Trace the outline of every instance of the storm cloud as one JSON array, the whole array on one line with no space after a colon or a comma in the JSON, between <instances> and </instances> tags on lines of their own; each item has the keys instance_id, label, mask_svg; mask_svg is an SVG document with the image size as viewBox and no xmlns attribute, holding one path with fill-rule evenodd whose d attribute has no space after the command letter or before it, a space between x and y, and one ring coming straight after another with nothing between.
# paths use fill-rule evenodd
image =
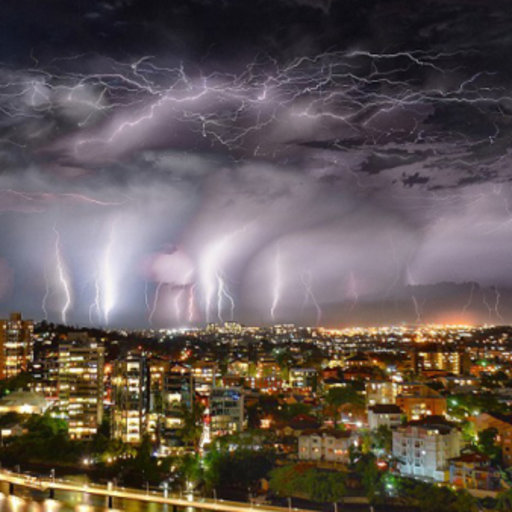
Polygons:
<instances>
[{"instance_id":1,"label":"storm cloud","mask_svg":"<svg viewBox=\"0 0 512 512\"><path fill-rule=\"evenodd\" d=\"M413 9L405 2L299 1L211 2L195 0L168 3L133 0L71 6L58 1L42 15L40 2L22 2L24 8L5 7L0 54L0 304L4 312L16 308L36 318L95 325L174 327L235 319L249 323L291 322L332 325L433 321L505 322L512 318L511 102L510 33L512 17L504 2L425 2Z\"/></svg>"}]
</instances>

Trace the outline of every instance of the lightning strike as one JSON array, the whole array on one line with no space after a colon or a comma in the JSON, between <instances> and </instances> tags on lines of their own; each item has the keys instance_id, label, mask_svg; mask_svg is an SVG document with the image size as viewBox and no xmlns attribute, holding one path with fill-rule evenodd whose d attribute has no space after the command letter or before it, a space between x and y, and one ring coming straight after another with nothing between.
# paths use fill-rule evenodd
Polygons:
<instances>
[{"instance_id":1,"label":"lightning strike","mask_svg":"<svg viewBox=\"0 0 512 512\"><path fill-rule=\"evenodd\" d=\"M272 292L272 301L270 311L270 315L273 322L277 321L276 320L276 310L278 305L280 301L282 284L281 265L281 259L280 250L278 246L275 257L273 271L274 269Z\"/></svg>"},{"instance_id":2,"label":"lightning strike","mask_svg":"<svg viewBox=\"0 0 512 512\"><path fill-rule=\"evenodd\" d=\"M304 272L301 276L301 280L306 292L305 297L305 301L304 306L307 302L309 298L311 301L316 311L316 325L320 325L322 318L322 311L320 306L313 291L312 286L312 277L311 272Z\"/></svg>"},{"instance_id":3,"label":"lightning strike","mask_svg":"<svg viewBox=\"0 0 512 512\"><path fill-rule=\"evenodd\" d=\"M61 310L61 320L64 325L67 325L67 316L71 303L71 296L70 285L67 278L62 257L60 243L60 233L54 225L53 230L55 234L55 259L58 278L64 297L64 303Z\"/></svg>"},{"instance_id":4,"label":"lightning strike","mask_svg":"<svg viewBox=\"0 0 512 512\"><path fill-rule=\"evenodd\" d=\"M115 224L114 221L111 225L107 244L103 256L103 258L100 270L101 282L101 307L104 321L107 326L110 320L110 315L116 304L116 293L114 277L113 258L114 232Z\"/></svg>"}]
</instances>

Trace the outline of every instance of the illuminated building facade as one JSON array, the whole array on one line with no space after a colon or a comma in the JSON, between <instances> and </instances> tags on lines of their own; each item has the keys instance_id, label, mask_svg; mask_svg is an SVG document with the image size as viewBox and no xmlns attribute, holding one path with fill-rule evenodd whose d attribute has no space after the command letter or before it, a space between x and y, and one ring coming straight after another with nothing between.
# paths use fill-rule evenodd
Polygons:
<instances>
[{"instance_id":1,"label":"illuminated building facade","mask_svg":"<svg viewBox=\"0 0 512 512\"><path fill-rule=\"evenodd\" d=\"M289 375L289 381L290 387L297 391L310 392L316 392L318 381L318 373L316 369L312 368L291 368Z\"/></svg>"},{"instance_id":2,"label":"illuminated building facade","mask_svg":"<svg viewBox=\"0 0 512 512\"><path fill-rule=\"evenodd\" d=\"M389 428L397 427L401 424L402 416L402 410L397 406L393 404L376 404L368 408L368 425L370 429L377 429L382 426Z\"/></svg>"},{"instance_id":3,"label":"illuminated building facade","mask_svg":"<svg viewBox=\"0 0 512 512\"><path fill-rule=\"evenodd\" d=\"M11 313L9 320L0 320L0 379L8 379L28 370L32 359L32 350L33 322L30 320L23 320L21 313Z\"/></svg>"},{"instance_id":4,"label":"illuminated building facade","mask_svg":"<svg viewBox=\"0 0 512 512\"><path fill-rule=\"evenodd\" d=\"M35 355L32 367L32 374L33 380L31 384L31 388L34 392L42 394L48 400L54 402L58 401L58 386L59 364L59 355L58 346L46 346Z\"/></svg>"},{"instance_id":5,"label":"illuminated building facade","mask_svg":"<svg viewBox=\"0 0 512 512\"><path fill-rule=\"evenodd\" d=\"M447 406L446 398L436 391L421 383L404 383L401 387L401 392L396 399L396 405L402 409L408 420L417 420L426 416L436 415L437 416L443 416L446 414Z\"/></svg>"},{"instance_id":6,"label":"illuminated building facade","mask_svg":"<svg viewBox=\"0 0 512 512\"><path fill-rule=\"evenodd\" d=\"M395 404L399 388L399 386L396 382L388 381L371 381L366 383L366 400L367 408L377 404Z\"/></svg>"},{"instance_id":7,"label":"illuminated building facade","mask_svg":"<svg viewBox=\"0 0 512 512\"><path fill-rule=\"evenodd\" d=\"M441 346L433 345L420 349L416 348L412 353L412 362L415 373L419 373L430 370L441 370L458 375L463 374L468 374L470 370L471 362L469 355L467 351L449 350Z\"/></svg>"},{"instance_id":8,"label":"illuminated building facade","mask_svg":"<svg viewBox=\"0 0 512 512\"><path fill-rule=\"evenodd\" d=\"M58 375L58 386L59 408L68 422L70 437L76 439L89 438L95 434L103 418L103 390L104 347L94 339L83 333L70 333L67 341L63 342L59 346L58 362L59 366Z\"/></svg>"},{"instance_id":9,"label":"illuminated building facade","mask_svg":"<svg viewBox=\"0 0 512 512\"><path fill-rule=\"evenodd\" d=\"M221 377L221 373L216 362L208 361L199 361L194 364L191 370L196 392L201 395L206 396L210 394L211 389Z\"/></svg>"},{"instance_id":10,"label":"illuminated building facade","mask_svg":"<svg viewBox=\"0 0 512 512\"><path fill-rule=\"evenodd\" d=\"M112 385L113 392L112 431L113 437L127 443L140 443L147 428L149 408L149 394L150 388L148 364L145 355L129 353L126 357L115 362L113 370Z\"/></svg>"},{"instance_id":11,"label":"illuminated building facade","mask_svg":"<svg viewBox=\"0 0 512 512\"><path fill-rule=\"evenodd\" d=\"M241 389L237 388L212 388L209 404L210 406L210 431L212 436L230 434L242 431L244 422L244 397Z\"/></svg>"},{"instance_id":12,"label":"illuminated building facade","mask_svg":"<svg viewBox=\"0 0 512 512\"><path fill-rule=\"evenodd\" d=\"M321 461L343 463L349 463L349 453L350 446L354 443L351 432L347 431L339 431L333 430L329 431L314 430L307 431L300 435L298 439L298 456L299 460L312 461Z\"/></svg>"},{"instance_id":13,"label":"illuminated building facade","mask_svg":"<svg viewBox=\"0 0 512 512\"><path fill-rule=\"evenodd\" d=\"M398 461L398 470L402 475L429 479L436 481L444 482L449 480L449 469L450 459L459 456L461 451L461 433L453 426L441 417L435 416L412 422L405 426L396 428L393 432L392 443L392 454Z\"/></svg>"}]
</instances>

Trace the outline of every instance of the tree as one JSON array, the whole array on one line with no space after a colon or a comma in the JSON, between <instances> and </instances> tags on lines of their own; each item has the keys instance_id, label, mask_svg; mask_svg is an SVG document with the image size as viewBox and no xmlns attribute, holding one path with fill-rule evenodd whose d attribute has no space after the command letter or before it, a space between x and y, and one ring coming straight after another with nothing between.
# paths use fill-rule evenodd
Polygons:
<instances>
[{"instance_id":1,"label":"tree","mask_svg":"<svg viewBox=\"0 0 512 512\"><path fill-rule=\"evenodd\" d=\"M307 493L312 501L323 503L332 503L336 505L346 494L345 475L339 472L325 472L314 469L308 471L306 478Z\"/></svg>"},{"instance_id":2,"label":"tree","mask_svg":"<svg viewBox=\"0 0 512 512\"><path fill-rule=\"evenodd\" d=\"M216 488L221 484L223 488L236 489L245 491L256 486L260 479L266 477L269 472L274 465L275 457L272 452L261 450L256 450L249 448L239 448L238 450L231 452L226 449L213 449L208 452L202 461L203 471L203 477L205 484L208 489Z\"/></svg>"},{"instance_id":3,"label":"tree","mask_svg":"<svg viewBox=\"0 0 512 512\"><path fill-rule=\"evenodd\" d=\"M368 453L367 454L361 455L355 466L355 471L360 477L366 495L372 504L375 500L376 496L379 494L379 490L381 486L382 473L377 467L375 454Z\"/></svg>"},{"instance_id":4,"label":"tree","mask_svg":"<svg viewBox=\"0 0 512 512\"><path fill-rule=\"evenodd\" d=\"M496 439L498 432L496 428L492 427L485 429L478 433L478 438L477 447L481 453L488 456L494 461L499 461L501 457L501 450L500 446L496 443Z\"/></svg>"},{"instance_id":5,"label":"tree","mask_svg":"<svg viewBox=\"0 0 512 512\"><path fill-rule=\"evenodd\" d=\"M456 494L454 503L452 508L454 512L477 512L479 509L477 500L468 492L465 490L459 490Z\"/></svg>"},{"instance_id":6,"label":"tree","mask_svg":"<svg viewBox=\"0 0 512 512\"><path fill-rule=\"evenodd\" d=\"M280 496L290 497L301 491L305 491L305 480L307 471L312 467L307 464L299 463L276 468L269 472L270 479L269 482L269 487Z\"/></svg>"},{"instance_id":7,"label":"tree","mask_svg":"<svg viewBox=\"0 0 512 512\"><path fill-rule=\"evenodd\" d=\"M333 387L329 389L325 397L326 402L333 412L334 426L336 427L339 414L343 406L349 404L357 406L361 406L363 403L363 399L352 386L346 386L342 387Z\"/></svg>"},{"instance_id":8,"label":"tree","mask_svg":"<svg viewBox=\"0 0 512 512\"><path fill-rule=\"evenodd\" d=\"M299 463L300 464L290 465L274 469L270 473L270 487L273 491L282 496L289 497L296 495L318 502L325 503L337 503L343 498L346 492L345 479L345 475L339 472L325 471L320 470L310 465Z\"/></svg>"},{"instance_id":9,"label":"tree","mask_svg":"<svg viewBox=\"0 0 512 512\"><path fill-rule=\"evenodd\" d=\"M186 454L181 460L178 470L182 477L185 482L191 482L194 484L202 478L203 474L201 466L200 457L196 454Z\"/></svg>"},{"instance_id":10,"label":"tree","mask_svg":"<svg viewBox=\"0 0 512 512\"><path fill-rule=\"evenodd\" d=\"M387 453L391 453L392 445L392 432L390 428L384 425L380 425L379 427L372 432L373 438L373 444L376 449Z\"/></svg>"},{"instance_id":11,"label":"tree","mask_svg":"<svg viewBox=\"0 0 512 512\"><path fill-rule=\"evenodd\" d=\"M23 372L15 376L5 379L0 382L0 395L3 396L17 390L22 389L26 389L33 380L33 376L27 372Z\"/></svg>"},{"instance_id":12,"label":"tree","mask_svg":"<svg viewBox=\"0 0 512 512\"><path fill-rule=\"evenodd\" d=\"M476 512L478 509L478 502L467 491L463 490L455 492L447 487L440 487L436 485L424 482L408 479L400 479L398 495L404 499L407 504L418 508L422 512Z\"/></svg>"},{"instance_id":13,"label":"tree","mask_svg":"<svg viewBox=\"0 0 512 512\"><path fill-rule=\"evenodd\" d=\"M130 459L124 464L125 468L125 474L124 478L129 484L139 486L145 485L147 482L154 483L158 483L160 479L160 471L157 460L152 454L152 444L149 435L145 434L142 439L134 458Z\"/></svg>"},{"instance_id":14,"label":"tree","mask_svg":"<svg viewBox=\"0 0 512 512\"><path fill-rule=\"evenodd\" d=\"M192 445L195 451L197 451L199 447L199 443L203 430L203 420L204 406L198 402L194 402L193 407L189 407L185 404L182 405L181 410L183 421L182 438L185 443Z\"/></svg>"},{"instance_id":15,"label":"tree","mask_svg":"<svg viewBox=\"0 0 512 512\"><path fill-rule=\"evenodd\" d=\"M26 461L39 462L52 462L56 461L63 462L76 462L80 458L84 444L76 441L71 443L68 434L67 425L65 421L46 415L31 415L25 423L26 433L21 436L14 439L5 448L2 452L2 457L7 461L14 461L22 462Z\"/></svg>"}]
</instances>

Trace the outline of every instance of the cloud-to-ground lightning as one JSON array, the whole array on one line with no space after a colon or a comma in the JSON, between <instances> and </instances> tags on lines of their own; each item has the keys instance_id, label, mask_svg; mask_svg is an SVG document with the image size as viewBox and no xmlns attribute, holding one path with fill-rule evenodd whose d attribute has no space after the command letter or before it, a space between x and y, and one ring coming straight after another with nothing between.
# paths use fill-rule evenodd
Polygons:
<instances>
[{"instance_id":1,"label":"cloud-to-ground lightning","mask_svg":"<svg viewBox=\"0 0 512 512\"><path fill-rule=\"evenodd\" d=\"M270 316L273 322L277 321L276 320L276 311L281 298L282 288L282 271L280 247L278 246L276 251L273 268L273 277L271 281L272 285L272 300L270 310Z\"/></svg>"},{"instance_id":2,"label":"cloud-to-ground lightning","mask_svg":"<svg viewBox=\"0 0 512 512\"><path fill-rule=\"evenodd\" d=\"M89 305L89 324L94 325L95 323L93 317L95 315L98 322L101 322L101 290L98 275L96 275L94 281L94 298L93 302Z\"/></svg>"},{"instance_id":3,"label":"cloud-to-ground lightning","mask_svg":"<svg viewBox=\"0 0 512 512\"><path fill-rule=\"evenodd\" d=\"M424 301L420 304L416 297L413 295L411 295L411 299L413 304L414 311L416 316L416 320L415 318L416 323L421 324L423 320L422 315L422 309L424 305Z\"/></svg>"},{"instance_id":4,"label":"cloud-to-ground lightning","mask_svg":"<svg viewBox=\"0 0 512 512\"><path fill-rule=\"evenodd\" d=\"M101 306L103 317L105 324L108 325L110 320L110 315L116 303L116 295L114 271L113 253L113 249L115 234L115 223L112 221L109 232L108 240L102 259L100 273L100 280L101 284L100 288L101 292Z\"/></svg>"},{"instance_id":5,"label":"cloud-to-ground lightning","mask_svg":"<svg viewBox=\"0 0 512 512\"><path fill-rule=\"evenodd\" d=\"M67 316L71 303L71 289L66 272L61 252L60 238L60 234L55 225L53 229L55 236L55 260L58 278L64 298L64 302L61 309L61 320L63 324L67 324Z\"/></svg>"},{"instance_id":6,"label":"cloud-to-ground lightning","mask_svg":"<svg viewBox=\"0 0 512 512\"><path fill-rule=\"evenodd\" d=\"M504 321L503 317L500 312L500 307L501 295L499 291L497 286L494 286L495 298L494 311L496 315L496 316L500 321Z\"/></svg>"},{"instance_id":7,"label":"cloud-to-ground lightning","mask_svg":"<svg viewBox=\"0 0 512 512\"><path fill-rule=\"evenodd\" d=\"M50 286L47 269L45 267L44 274L45 288L45 292L42 299L41 306L45 320L48 320L48 318L47 301L50 295Z\"/></svg>"},{"instance_id":8,"label":"cloud-to-ground lightning","mask_svg":"<svg viewBox=\"0 0 512 512\"><path fill-rule=\"evenodd\" d=\"M0 184L0 208L34 216L48 212L70 218L63 222L82 224L76 232L86 233L86 223L102 221L114 211L131 213L133 218L153 215L148 222L134 222L132 240L140 241L140 253L148 253L173 219L179 219L178 236L206 242L192 249L190 259L197 263L197 278L178 285L158 278L152 304L145 282L144 298L150 324L170 292L165 308L171 322L233 319L236 298L243 295L248 278L260 271L270 277L253 296L267 319L284 318L284 311L299 310L302 297L283 297L283 285L310 265L300 253L289 260L294 269L283 266L278 248L272 269L254 269L257 251L267 251L270 238L255 239L253 254L233 243L236 236L225 228L251 217L250 201L267 210L280 241L300 231L306 237L347 218L335 228L351 235L351 221L331 198L343 193L360 214L361 226L381 222L392 226L391 244L396 271L377 271L381 262L372 262L372 279L361 280L370 265L359 265L357 258L326 258L326 269L319 267L302 277L307 302L316 308L318 324L322 318L321 305L340 298L339 279L331 290L326 275L346 276L344 300L350 300L350 311L355 318L366 305L355 308L358 298L356 274L366 296L376 269L375 292L386 280L388 304L402 293L406 239L421 234L421 249L410 260L419 282L429 285L439 269L416 263L426 254L444 255L435 239L442 215L457 211L459 218L466 216L471 195L458 192L483 180L509 182L510 156L506 148L508 111L512 100L510 90L499 83L493 70L471 68L469 59L482 50L460 45L454 50L412 50L404 43L392 50L368 51L349 46L299 55L296 49L278 58L263 52L250 61L224 62L213 70L207 63L173 64L174 57L131 54L124 63L111 57L78 53L49 61L34 58L29 68L20 69L3 64L0 68L0 108L4 122L0 148L13 157L19 152L30 164L25 183L13 178ZM121 257L129 242L117 236L113 225L106 241L100 236L92 249L99 259L73 270L73 284L94 279L94 295L80 311L76 293L73 320L89 315L89 322L110 325L129 301L130 289L121 294L121 275L136 275L137 262ZM71 304L71 282L56 232L56 274L46 286L42 307L45 316L53 295L65 298L60 317L67 321ZM221 165L184 173L181 151L195 157L201 169L204 154L222 154ZM510 224L510 208L505 200L506 224L499 223L491 206L482 215L486 235L491 236L498 226ZM422 321L422 306L408 267L406 277L417 321ZM496 319L506 315L505 283L490 306ZM245 174L245 167L276 179L260 190ZM171 198L188 195L200 198L189 208L170 207ZM221 207L207 219L201 216L202 206L234 204L233 209ZM454 110L456 120L468 113L469 123L447 122ZM158 206L141 213L149 197ZM447 272L441 276L451 282L461 274ZM298 214L292 220L282 213L289 207ZM231 174L228 186L221 176L227 166ZM66 232L65 256L71 248ZM475 111L484 122L472 122ZM325 202L331 211L319 215ZM411 316L409 301L402 314ZM125 200L133 191L138 200ZM473 299L473 286L464 312ZM328 251L319 243L318 255ZM142 303L138 282L137 301ZM311 204L311 216L303 214Z\"/></svg>"},{"instance_id":9,"label":"cloud-to-ground lightning","mask_svg":"<svg viewBox=\"0 0 512 512\"><path fill-rule=\"evenodd\" d=\"M150 312L148 317L148 321L150 325L153 325L153 319L156 312L159 301L161 288L162 287L164 283L163 282L159 282L156 287L153 300L153 304Z\"/></svg>"},{"instance_id":10,"label":"cloud-to-ground lightning","mask_svg":"<svg viewBox=\"0 0 512 512\"><path fill-rule=\"evenodd\" d=\"M222 322L224 320L223 313L227 303L230 313L230 319L234 318L235 303L234 298L228 287L225 275L225 270L226 260L230 254L230 246L237 235L247 228L243 228L227 234L210 244L203 253L200 262L200 275L203 292L205 319L207 323L211 322L213 305L216 297L216 315L218 320Z\"/></svg>"},{"instance_id":11,"label":"cloud-to-ground lightning","mask_svg":"<svg viewBox=\"0 0 512 512\"><path fill-rule=\"evenodd\" d=\"M320 325L322 318L322 310L315 295L313 291L312 282L312 275L310 271L301 273L301 280L305 290L304 307L310 299L316 311L316 325Z\"/></svg>"},{"instance_id":12,"label":"cloud-to-ground lightning","mask_svg":"<svg viewBox=\"0 0 512 512\"><path fill-rule=\"evenodd\" d=\"M468 297L468 298L462 309L462 313L466 313L469 307L471 306L473 299L474 292L476 284L473 282L472 281L470 291Z\"/></svg>"},{"instance_id":13,"label":"cloud-to-ground lightning","mask_svg":"<svg viewBox=\"0 0 512 512\"><path fill-rule=\"evenodd\" d=\"M195 283L191 285L189 285L188 292L187 311L189 324L193 323L195 319L195 290L196 286Z\"/></svg>"}]
</instances>

